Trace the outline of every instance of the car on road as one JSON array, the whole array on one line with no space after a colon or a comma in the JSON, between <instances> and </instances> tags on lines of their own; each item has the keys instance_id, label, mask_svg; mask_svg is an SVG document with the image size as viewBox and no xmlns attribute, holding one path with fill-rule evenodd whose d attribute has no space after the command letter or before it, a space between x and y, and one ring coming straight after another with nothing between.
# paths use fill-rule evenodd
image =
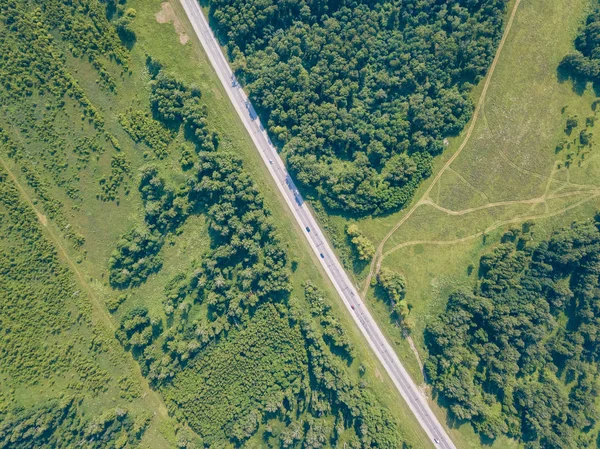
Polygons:
<instances>
[{"instance_id":1,"label":"car on road","mask_svg":"<svg viewBox=\"0 0 600 449\"><path fill-rule=\"evenodd\" d=\"M310 229L307 225L306 230L308 232L310 232Z\"/></svg>"},{"instance_id":2,"label":"car on road","mask_svg":"<svg viewBox=\"0 0 600 449\"><path fill-rule=\"evenodd\" d=\"M320 253L320 257L324 259L324 254L322 253Z\"/></svg>"},{"instance_id":3,"label":"car on road","mask_svg":"<svg viewBox=\"0 0 600 449\"><path fill-rule=\"evenodd\" d=\"M435 438L434 437L434 441L436 444L440 444L440 443L439 439Z\"/></svg>"},{"instance_id":4,"label":"car on road","mask_svg":"<svg viewBox=\"0 0 600 449\"><path fill-rule=\"evenodd\" d=\"M355 305L352 304L351 307L354 311L355 309Z\"/></svg>"},{"instance_id":5,"label":"car on road","mask_svg":"<svg viewBox=\"0 0 600 449\"><path fill-rule=\"evenodd\" d=\"M253 106L249 100L245 100L245 105L249 113L250 118L253 122L257 117L258 119L258 116Z\"/></svg>"},{"instance_id":6,"label":"car on road","mask_svg":"<svg viewBox=\"0 0 600 449\"><path fill-rule=\"evenodd\" d=\"M272 164L273 164L273 163L272 159L269 159L269 163Z\"/></svg>"}]
</instances>

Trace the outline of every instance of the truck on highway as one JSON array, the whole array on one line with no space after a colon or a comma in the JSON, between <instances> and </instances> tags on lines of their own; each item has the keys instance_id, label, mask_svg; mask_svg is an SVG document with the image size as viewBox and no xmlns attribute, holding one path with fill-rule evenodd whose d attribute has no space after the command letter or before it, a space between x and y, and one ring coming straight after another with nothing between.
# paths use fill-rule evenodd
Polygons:
<instances>
[{"instance_id":1,"label":"truck on highway","mask_svg":"<svg viewBox=\"0 0 600 449\"><path fill-rule=\"evenodd\" d=\"M250 119L254 121L258 116L253 106L249 100L246 100L245 104L247 109L249 113Z\"/></svg>"}]
</instances>

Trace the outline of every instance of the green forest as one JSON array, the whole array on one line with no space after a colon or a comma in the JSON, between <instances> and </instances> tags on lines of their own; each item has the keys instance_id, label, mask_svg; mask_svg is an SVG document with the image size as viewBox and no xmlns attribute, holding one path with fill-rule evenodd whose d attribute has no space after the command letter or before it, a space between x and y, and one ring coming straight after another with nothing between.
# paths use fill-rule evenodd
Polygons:
<instances>
[{"instance_id":1,"label":"green forest","mask_svg":"<svg viewBox=\"0 0 600 449\"><path fill-rule=\"evenodd\" d=\"M598 262L600 258L600 219L577 223L557 232L548 240L537 244L531 243L536 230L529 225L507 232L498 247L481 258L479 269L480 278L474 291L457 291L449 297L445 313L425 331L430 354L425 370L442 403L447 404L455 420L471 422L483 438L495 439L502 433L521 440L527 448L572 448L597 447L598 395L598 336L600 327Z\"/></svg>"},{"instance_id":2,"label":"green forest","mask_svg":"<svg viewBox=\"0 0 600 449\"><path fill-rule=\"evenodd\" d=\"M286 159L288 166L302 186L330 209L353 215L380 214L397 210L409 202L416 188L431 172L432 158L443 151L445 138L459 133L470 118L473 108L470 93L473 86L485 75L502 33L506 0L448 1L295 0L291 1L208 0L211 24L227 49L238 80L247 87L254 105Z\"/></svg>"}]
</instances>

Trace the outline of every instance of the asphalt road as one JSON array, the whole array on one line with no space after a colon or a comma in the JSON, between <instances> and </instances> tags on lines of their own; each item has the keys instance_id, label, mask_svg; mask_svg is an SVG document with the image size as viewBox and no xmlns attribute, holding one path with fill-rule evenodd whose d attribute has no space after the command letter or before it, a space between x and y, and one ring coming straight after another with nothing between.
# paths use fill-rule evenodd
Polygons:
<instances>
[{"instance_id":1,"label":"asphalt road","mask_svg":"<svg viewBox=\"0 0 600 449\"><path fill-rule=\"evenodd\" d=\"M457 449L430 408L424 395L411 378L401 363L362 301L357 290L350 280L328 243L290 176L255 112L247 96L236 80L196 0L180 0L183 7L199 39L228 95L281 193L310 244L353 318L391 378L404 399L435 446L446 449Z\"/></svg>"}]
</instances>

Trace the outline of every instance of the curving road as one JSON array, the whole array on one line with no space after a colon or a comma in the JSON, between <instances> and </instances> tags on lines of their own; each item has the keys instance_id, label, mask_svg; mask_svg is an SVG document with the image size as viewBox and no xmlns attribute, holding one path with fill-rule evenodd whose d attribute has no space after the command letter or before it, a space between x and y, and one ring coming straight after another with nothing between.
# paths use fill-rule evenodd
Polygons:
<instances>
[{"instance_id":1,"label":"curving road","mask_svg":"<svg viewBox=\"0 0 600 449\"><path fill-rule=\"evenodd\" d=\"M405 369L360 298L359 294L339 262L287 171L284 164L270 140L245 93L236 80L196 0L180 0L183 7L211 63L275 182L312 248L349 311L371 347L385 368L400 393L435 446L444 449L457 449L430 408L425 397Z\"/></svg>"}]
</instances>

